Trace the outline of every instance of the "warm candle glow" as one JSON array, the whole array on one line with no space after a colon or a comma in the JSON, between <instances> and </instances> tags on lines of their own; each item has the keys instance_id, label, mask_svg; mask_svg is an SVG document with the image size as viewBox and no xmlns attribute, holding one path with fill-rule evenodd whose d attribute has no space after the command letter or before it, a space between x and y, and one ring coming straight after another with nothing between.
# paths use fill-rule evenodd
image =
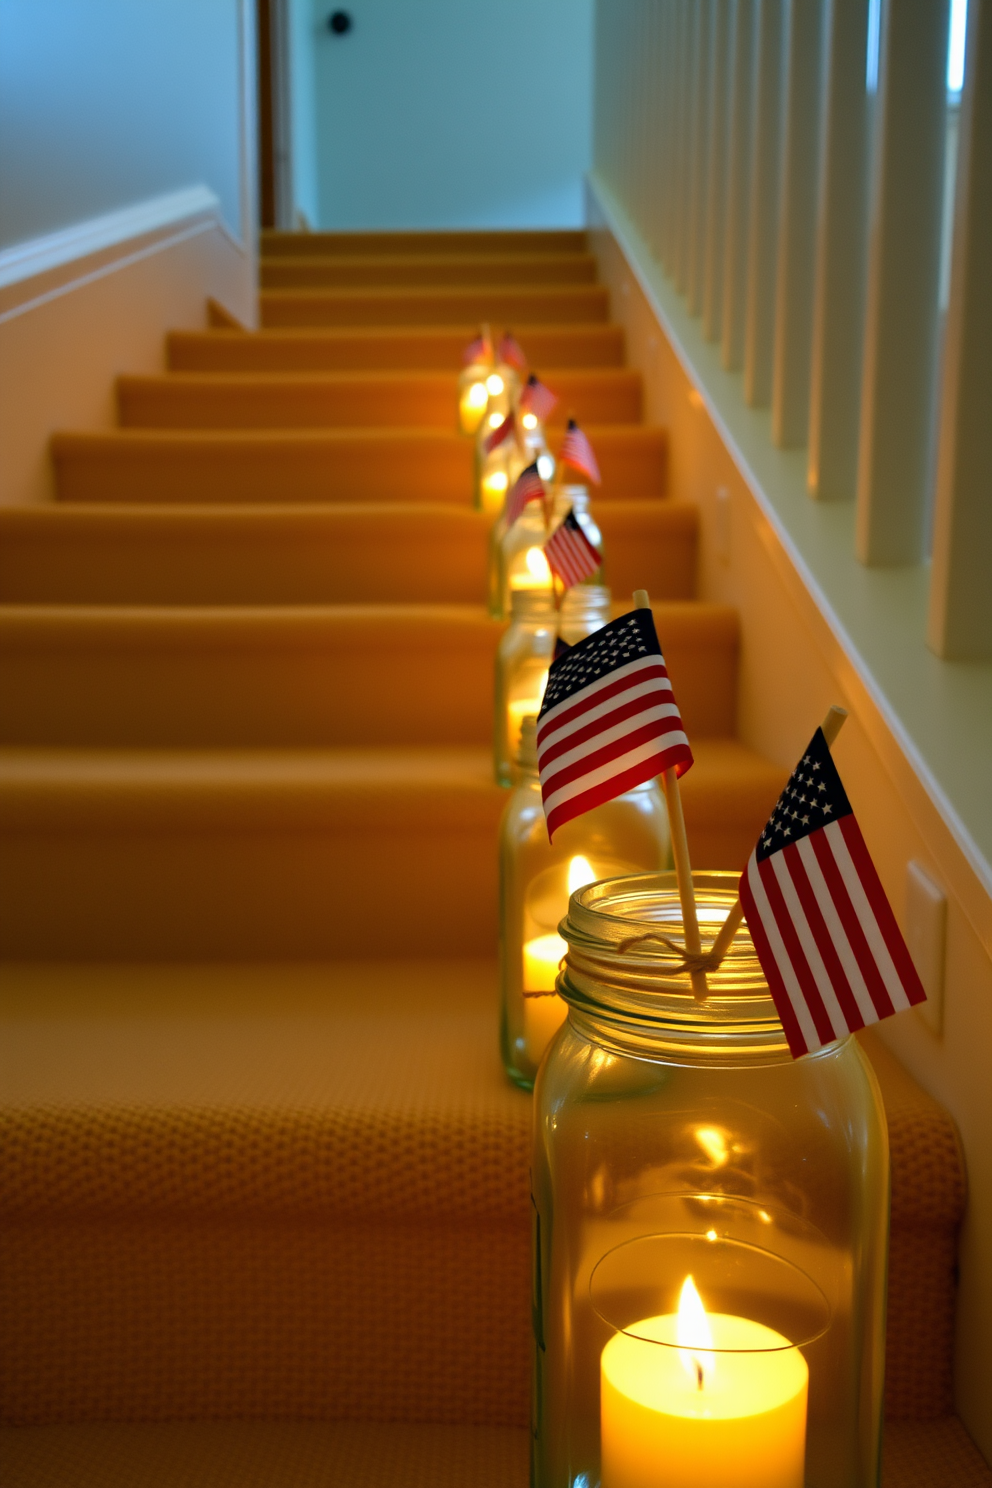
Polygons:
<instances>
[{"instance_id":1,"label":"warm candle glow","mask_svg":"<svg viewBox=\"0 0 992 1488\"><path fill-rule=\"evenodd\" d=\"M487 378L485 386L489 395L494 396L499 396L504 390L504 380L497 374L493 373Z\"/></svg>"},{"instance_id":2,"label":"warm candle glow","mask_svg":"<svg viewBox=\"0 0 992 1488\"><path fill-rule=\"evenodd\" d=\"M489 415L488 420L489 427L495 429L504 422L504 415L497 412L495 412Z\"/></svg>"},{"instance_id":3,"label":"warm candle glow","mask_svg":"<svg viewBox=\"0 0 992 1488\"><path fill-rule=\"evenodd\" d=\"M524 1040L527 1054L533 1064L539 1063L552 1037L564 1020L567 1012L566 1004L554 991L560 963L567 950L567 943L554 932L530 940L523 946L524 1028ZM546 994L538 996L526 996L534 992Z\"/></svg>"},{"instance_id":4,"label":"warm candle glow","mask_svg":"<svg viewBox=\"0 0 992 1488\"><path fill-rule=\"evenodd\" d=\"M537 462L538 473L543 481L550 481L555 471L554 459L547 453L538 455Z\"/></svg>"},{"instance_id":5,"label":"warm candle glow","mask_svg":"<svg viewBox=\"0 0 992 1488\"><path fill-rule=\"evenodd\" d=\"M462 430L468 434L475 433L483 417L488 400L488 395L484 382L476 381L464 388L459 399L459 412Z\"/></svg>"},{"instance_id":6,"label":"warm candle glow","mask_svg":"<svg viewBox=\"0 0 992 1488\"><path fill-rule=\"evenodd\" d=\"M713 1338L703 1303L691 1275L686 1277L681 1291L677 1319L677 1338L680 1345L679 1353L684 1368L699 1389L703 1389L705 1383L712 1380L715 1364L714 1356L712 1352Z\"/></svg>"},{"instance_id":7,"label":"warm candle glow","mask_svg":"<svg viewBox=\"0 0 992 1488\"><path fill-rule=\"evenodd\" d=\"M804 1476L808 1367L801 1353L783 1336L762 1324L728 1314L708 1313L690 1275L682 1286L678 1314L647 1318L614 1335L601 1356L601 1488L792 1488L803 1488Z\"/></svg>"},{"instance_id":8,"label":"warm candle glow","mask_svg":"<svg viewBox=\"0 0 992 1488\"><path fill-rule=\"evenodd\" d=\"M515 590L551 589L552 585L551 570L541 547L530 547L525 554L525 568L516 570L510 574L510 589Z\"/></svg>"},{"instance_id":9,"label":"warm candle glow","mask_svg":"<svg viewBox=\"0 0 992 1488\"><path fill-rule=\"evenodd\" d=\"M584 856L577 855L570 860L567 879L569 896L585 885L596 881L597 876L589 862Z\"/></svg>"},{"instance_id":10,"label":"warm candle glow","mask_svg":"<svg viewBox=\"0 0 992 1488\"><path fill-rule=\"evenodd\" d=\"M523 413L521 421L524 428L528 430L532 430L536 428L538 424L538 419L533 413Z\"/></svg>"}]
</instances>

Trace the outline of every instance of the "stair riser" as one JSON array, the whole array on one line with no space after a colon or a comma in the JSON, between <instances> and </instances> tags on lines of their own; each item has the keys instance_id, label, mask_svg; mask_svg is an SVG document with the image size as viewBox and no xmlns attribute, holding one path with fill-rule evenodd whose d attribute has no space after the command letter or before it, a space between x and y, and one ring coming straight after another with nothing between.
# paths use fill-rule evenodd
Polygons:
<instances>
[{"instance_id":1,"label":"stair riser","mask_svg":"<svg viewBox=\"0 0 992 1488\"><path fill-rule=\"evenodd\" d=\"M460 366L466 345L478 332L478 327L467 321L464 326L447 329L426 328L422 330L267 331L252 335L225 332L174 332L167 338L167 364L175 371L262 372L268 371L425 370L447 371ZM555 327L531 326L519 338L531 363L541 369L618 366L623 364L623 334L620 327L608 325L580 325Z\"/></svg>"},{"instance_id":2,"label":"stair riser","mask_svg":"<svg viewBox=\"0 0 992 1488\"><path fill-rule=\"evenodd\" d=\"M207 614L192 624L182 615L145 624L122 620L86 627L84 610L75 624L51 626L16 620L17 635L0 630L0 742L13 745L176 747L345 746L355 744L485 744L491 738L493 670L500 627L495 623L427 627L411 633L407 615L376 625L374 635L320 617L286 625L284 615L241 620ZM690 629L666 640L666 654L687 729L698 737L730 735L734 725L737 649L735 635L696 638Z\"/></svg>"},{"instance_id":3,"label":"stair riser","mask_svg":"<svg viewBox=\"0 0 992 1488\"><path fill-rule=\"evenodd\" d=\"M473 810L465 827L392 832L379 825L360 832L270 825L220 832L206 814L200 828L183 805L183 824L170 831L157 815L150 829L133 820L126 830L115 819L73 832L54 830L47 812L34 833L27 825L6 833L0 851L0 891L5 908L0 924L0 956L9 960L92 961L301 960L496 955L496 832L506 794L495 791ZM695 829L696 808L687 802L686 813L692 861L701 867L742 869L766 817Z\"/></svg>"},{"instance_id":4,"label":"stair riser","mask_svg":"<svg viewBox=\"0 0 992 1488\"><path fill-rule=\"evenodd\" d=\"M2 1373L5 1421L21 1424L61 1421L290 1417L526 1425L530 1398L530 1236L528 1223L337 1228L327 1218L227 1220L185 1223L154 1215L143 1223L116 1216L73 1224L49 1220L8 1228L2 1269L5 1328Z\"/></svg>"},{"instance_id":5,"label":"stair riser","mask_svg":"<svg viewBox=\"0 0 992 1488\"><path fill-rule=\"evenodd\" d=\"M555 230L427 231L317 232L307 233L267 230L261 234L262 259L290 254L301 257L337 255L345 256L408 253L414 255L433 253L457 255L472 253L483 255L518 253L525 255L575 253L584 253L587 249L587 235L583 230Z\"/></svg>"},{"instance_id":6,"label":"stair riser","mask_svg":"<svg viewBox=\"0 0 992 1488\"><path fill-rule=\"evenodd\" d=\"M484 603L486 595L488 521L481 515L452 508L444 518L411 515L407 509L342 520L307 514L252 521L232 512L228 521L203 513L206 520L193 522L177 511L175 520L142 520L86 522L86 510L45 511L43 523L5 522L0 510L0 602L221 605L373 602ZM618 597L645 586L656 599L691 599L694 595L697 537L694 523L670 521L676 510L664 502L624 503L601 503L596 511L608 558L608 577Z\"/></svg>"},{"instance_id":7,"label":"stair riser","mask_svg":"<svg viewBox=\"0 0 992 1488\"><path fill-rule=\"evenodd\" d=\"M553 285L592 283L596 280L596 260L590 255L571 254L534 256L517 254L493 258L479 255L466 258L408 259L401 258L360 260L340 258L295 257L263 260L260 269L260 284L263 289L285 289L430 286Z\"/></svg>"},{"instance_id":8,"label":"stair riser","mask_svg":"<svg viewBox=\"0 0 992 1488\"><path fill-rule=\"evenodd\" d=\"M422 436L382 435L215 436L206 435L56 436L52 444L59 498L67 501L185 503L412 501L446 502L465 507L471 505L473 448L470 440L439 432ZM664 494L665 442L659 431L592 430L603 479L601 498L652 498Z\"/></svg>"},{"instance_id":9,"label":"stair riser","mask_svg":"<svg viewBox=\"0 0 992 1488\"><path fill-rule=\"evenodd\" d=\"M359 832L300 826L221 831L207 822L169 829L114 826L73 833L7 833L0 854L0 874L5 910L0 927L0 955L8 959L79 960L279 960L448 955L494 956L496 951L496 831L505 796L494 789L483 808L473 812L465 828L391 832L381 824Z\"/></svg>"},{"instance_id":10,"label":"stair riser","mask_svg":"<svg viewBox=\"0 0 992 1488\"><path fill-rule=\"evenodd\" d=\"M262 327L377 325L442 325L487 320L493 323L604 322L608 319L608 292L600 285L534 290L492 287L428 291L311 291L263 291L260 296L260 318Z\"/></svg>"},{"instance_id":11,"label":"stair riser","mask_svg":"<svg viewBox=\"0 0 992 1488\"><path fill-rule=\"evenodd\" d=\"M456 423L457 389L455 376L418 374L406 378L385 376L370 384L344 381L328 383L304 378L273 382L211 380L189 383L180 378L121 378L118 383L119 418L122 426L137 428L210 429L417 427L454 428ZM641 376L619 369L598 375L561 373L552 386L560 401L552 413L552 423L562 425L569 413L584 424L639 423L642 411Z\"/></svg>"}]
</instances>

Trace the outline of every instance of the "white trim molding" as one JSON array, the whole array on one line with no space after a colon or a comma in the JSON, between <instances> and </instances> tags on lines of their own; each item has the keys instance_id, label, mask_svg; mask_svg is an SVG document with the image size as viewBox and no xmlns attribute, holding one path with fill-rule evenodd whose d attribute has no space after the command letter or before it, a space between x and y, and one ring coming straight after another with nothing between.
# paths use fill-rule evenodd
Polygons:
<instances>
[{"instance_id":1,"label":"white trim molding","mask_svg":"<svg viewBox=\"0 0 992 1488\"><path fill-rule=\"evenodd\" d=\"M178 241L201 232L220 229L240 255L247 256L248 249L229 233L221 217L219 197L205 186L200 185L162 195L0 251L0 322L22 313L57 294L64 293L102 273L111 272L142 256L171 247Z\"/></svg>"}]
</instances>

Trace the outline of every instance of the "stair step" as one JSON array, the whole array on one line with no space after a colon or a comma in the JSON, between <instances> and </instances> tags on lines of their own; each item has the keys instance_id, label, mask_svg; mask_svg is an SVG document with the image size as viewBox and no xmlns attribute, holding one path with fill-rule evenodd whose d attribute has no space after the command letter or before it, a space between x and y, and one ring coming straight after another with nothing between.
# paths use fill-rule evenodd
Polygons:
<instances>
[{"instance_id":1,"label":"stair step","mask_svg":"<svg viewBox=\"0 0 992 1488\"><path fill-rule=\"evenodd\" d=\"M170 373L160 376L123 376L116 379L120 423L128 428L208 429L424 427L454 428L457 416L457 376L451 372L348 372L330 373ZM642 379L638 372L623 368L560 370L545 380L559 399L550 420L560 426L570 414L585 424L638 424L642 416Z\"/></svg>"},{"instance_id":2,"label":"stair step","mask_svg":"<svg viewBox=\"0 0 992 1488\"><path fill-rule=\"evenodd\" d=\"M496 829L508 795L494 786L489 748L433 749L163 751L12 749L0 750L0 954L13 959L73 960L296 959L361 955L494 955L496 940ZM699 867L742 868L785 780L786 773L730 738L694 740L696 764L683 780L683 798L693 860Z\"/></svg>"},{"instance_id":3,"label":"stair step","mask_svg":"<svg viewBox=\"0 0 992 1488\"><path fill-rule=\"evenodd\" d=\"M591 253L475 254L370 254L354 256L335 254L324 257L309 255L264 256L260 266L260 284L263 289L288 289L384 286L527 285L593 283L597 277L597 261Z\"/></svg>"},{"instance_id":4,"label":"stair step","mask_svg":"<svg viewBox=\"0 0 992 1488\"><path fill-rule=\"evenodd\" d=\"M396 503L282 506L142 506L41 503L0 509L0 603L241 605L364 602L480 603L485 599L489 519L479 512L453 505ZM699 509L690 503L615 500L593 503L608 558L608 576L619 598L642 586L659 600L688 600L694 596Z\"/></svg>"},{"instance_id":5,"label":"stair step","mask_svg":"<svg viewBox=\"0 0 992 1488\"><path fill-rule=\"evenodd\" d=\"M607 321L608 317L608 290L599 284L567 286L458 286L450 288L396 288L320 290L263 290L259 295L260 319L262 327L421 324L428 326L486 320L496 323Z\"/></svg>"},{"instance_id":6,"label":"stair step","mask_svg":"<svg viewBox=\"0 0 992 1488\"><path fill-rule=\"evenodd\" d=\"M347 257L361 254L448 254L452 255L505 253L538 254L586 253L589 240L584 230L528 230L355 231L302 233L280 230L262 230L260 246L263 259L288 255L325 257L336 253Z\"/></svg>"},{"instance_id":7,"label":"stair step","mask_svg":"<svg viewBox=\"0 0 992 1488\"><path fill-rule=\"evenodd\" d=\"M294 747L395 744L483 744L492 738L493 662L502 627L477 606L376 605L221 607L0 606L0 742L15 745L171 747ZM739 617L732 607L689 601L656 604L654 611L686 727L692 739L733 734L735 715Z\"/></svg>"},{"instance_id":8,"label":"stair step","mask_svg":"<svg viewBox=\"0 0 992 1488\"><path fill-rule=\"evenodd\" d=\"M230 330L172 332L167 339L167 365L174 371L238 371L449 370L460 368L465 347L478 333L478 325L469 321L458 327L363 327L331 329L298 328L247 333ZM623 365L623 329L616 325L594 324L528 325L518 338L533 366L543 369Z\"/></svg>"},{"instance_id":9,"label":"stair step","mask_svg":"<svg viewBox=\"0 0 992 1488\"><path fill-rule=\"evenodd\" d=\"M530 1361L530 1097L509 1086L498 1063L495 969L484 961L366 961L298 966L6 966L4 976L4 1142L0 1157L3 1233L4 1397L8 1422L72 1420L312 1416L524 1426L528 1420ZM889 1124L893 1201L888 1414L944 1414L951 1359L931 1349L928 1247L941 1257L962 1216L964 1181L954 1123L872 1039L866 1045L879 1077ZM892 1388L920 1377L932 1382L929 1399ZM953 1279L942 1277L938 1307L953 1313Z\"/></svg>"},{"instance_id":10,"label":"stair step","mask_svg":"<svg viewBox=\"0 0 992 1488\"><path fill-rule=\"evenodd\" d=\"M473 443L451 430L380 429L376 430L266 431L125 431L55 434L51 442L59 499L68 501L181 503L208 502L442 501L467 506L471 504ZM606 425L587 428L604 478L596 497L650 498L663 495L667 441L662 429L640 425Z\"/></svg>"},{"instance_id":11,"label":"stair step","mask_svg":"<svg viewBox=\"0 0 992 1488\"><path fill-rule=\"evenodd\" d=\"M358 1483L364 1488L527 1488L530 1438L525 1428L323 1421L246 1421L153 1423L101 1423L0 1429L0 1448L8 1469L7 1488L46 1488L52 1484L85 1484L87 1488L121 1488L122 1483L147 1488L227 1488L337 1488ZM939 1420L887 1423L883 1444L881 1488L992 1488L992 1472L956 1416Z\"/></svg>"}]
</instances>

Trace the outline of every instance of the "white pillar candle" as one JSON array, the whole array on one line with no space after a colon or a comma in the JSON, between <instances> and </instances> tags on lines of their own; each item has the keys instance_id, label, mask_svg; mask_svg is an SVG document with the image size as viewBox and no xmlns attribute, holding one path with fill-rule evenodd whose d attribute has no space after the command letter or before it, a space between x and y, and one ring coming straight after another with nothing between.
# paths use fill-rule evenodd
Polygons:
<instances>
[{"instance_id":1,"label":"white pillar candle","mask_svg":"<svg viewBox=\"0 0 992 1488\"><path fill-rule=\"evenodd\" d=\"M712 1350L677 1347L684 1339L684 1315L674 1314L646 1319L615 1335L603 1350L601 1361L601 1430L602 1488L803 1488L808 1378L808 1367L801 1353L781 1335L759 1323L724 1313L704 1315Z\"/></svg>"},{"instance_id":2,"label":"white pillar candle","mask_svg":"<svg viewBox=\"0 0 992 1488\"><path fill-rule=\"evenodd\" d=\"M563 1022L567 1012L566 1004L554 991L560 962L567 950L567 944L559 935L552 933L535 938L525 943L523 949L523 987L524 1037L527 1055L534 1064L539 1063L551 1038ZM527 993L539 993L544 995L528 996Z\"/></svg>"}]
</instances>

